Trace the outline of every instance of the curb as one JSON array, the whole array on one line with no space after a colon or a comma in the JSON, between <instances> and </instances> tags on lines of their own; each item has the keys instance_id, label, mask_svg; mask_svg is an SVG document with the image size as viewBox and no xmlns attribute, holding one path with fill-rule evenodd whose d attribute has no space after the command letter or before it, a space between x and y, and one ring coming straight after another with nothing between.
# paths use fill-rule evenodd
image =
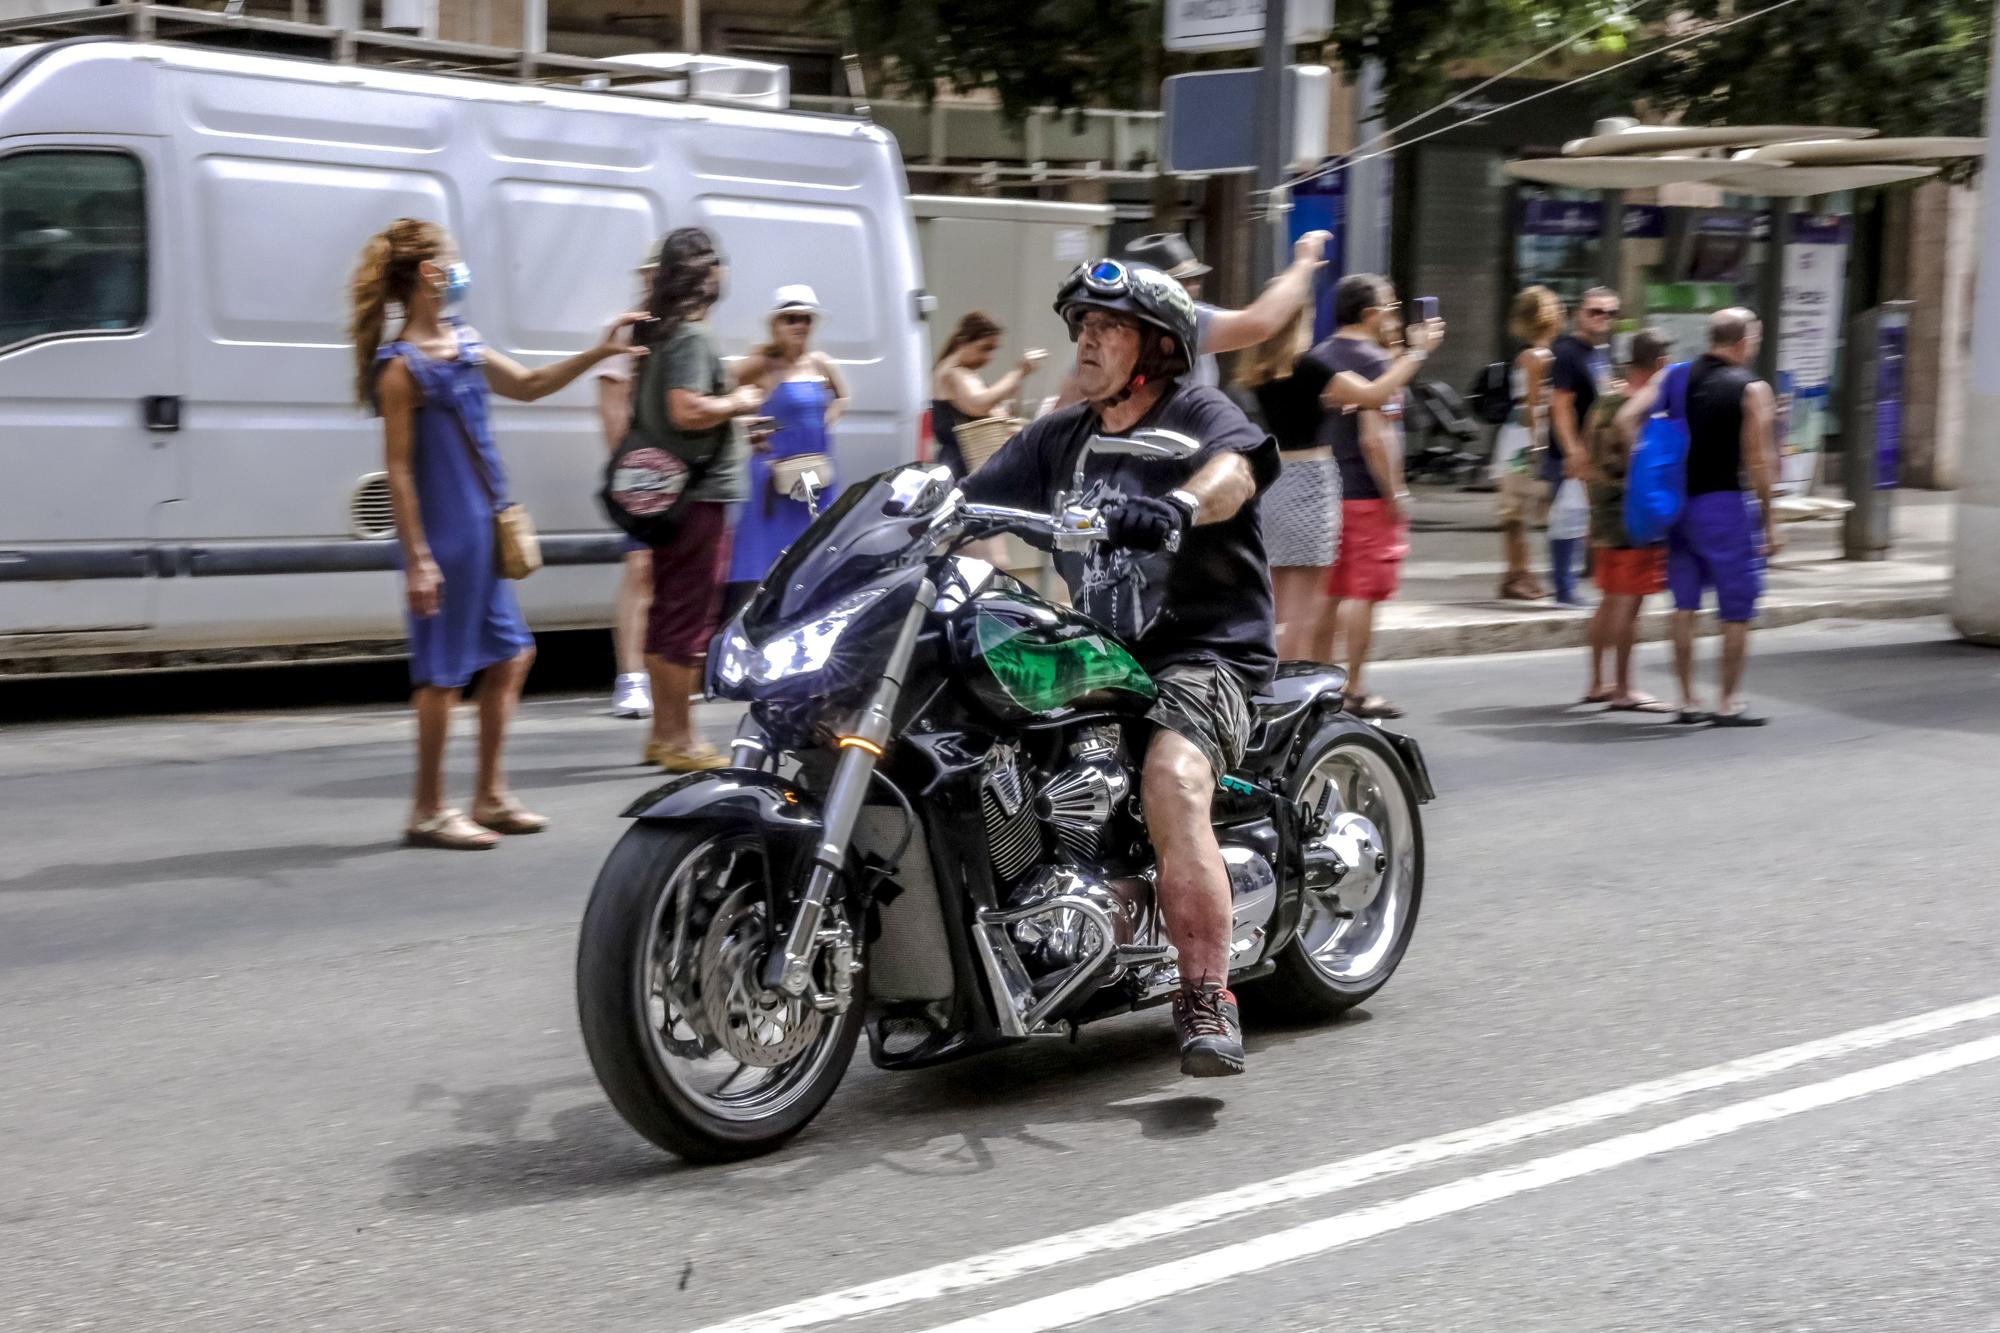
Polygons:
<instances>
[{"instance_id":1,"label":"curb","mask_svg":"<svg viewBox=\"0 0 2000 1333\"><path fill-rule=\"evenodd\" d=\"M1587 645L1588 614L1545 613L1455 623L1376 628L1369 655L1375 661L1494 654L1580 647ZM1891 596L1768 604L1760 608L1756 626L1765 630L1830 619L1871 620L1910 619L1944 615L1948 598L1942 591ZM1669 638L1672 612L1662 609L1643 612L1637 625L1639 642L1661 642ZM1708 637L1721 633L1712 610L1704 610L1697 621L1697 636Z\"/></svg>"}]
</instances>

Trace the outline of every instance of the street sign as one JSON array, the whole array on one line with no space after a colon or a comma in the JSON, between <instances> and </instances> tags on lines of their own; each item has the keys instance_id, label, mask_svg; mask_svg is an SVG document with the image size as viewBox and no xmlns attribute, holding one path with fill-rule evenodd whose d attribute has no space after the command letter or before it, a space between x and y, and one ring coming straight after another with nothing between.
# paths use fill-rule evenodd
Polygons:
<instances>
[{"instance_id":1,"label":"street sign","mask_svg":"<svg viewBox=\"0 0 2000 1333\"><path fill-rule=\"evenodd\" d=\"M1172 174L1222 174L1253 171L1257 161L1257 86L1260 69L1233 69L1174 75L1164 81L1162 93L1163 131L1163 166ZM1332 76L1327 66L1288 66L1287 80L1291 95L1292 142L1285 159L1288 166L1316 164L1326 156Z\"/></svg>"},{"instance_id":2,"label":"street sign","mask_svg":"<svg viewBox=\"0 0 2000 1333\"><path fill-rule=\"evenodd\" d=\"M1165 48L1171 51L1196 52L1257 49L1263 38L1265 0L1164 0ZM1287 39L1292 44L1325 40L1331 30L1333 0L1288 0L1286 21Z\"/></svg>"}]
</instances>

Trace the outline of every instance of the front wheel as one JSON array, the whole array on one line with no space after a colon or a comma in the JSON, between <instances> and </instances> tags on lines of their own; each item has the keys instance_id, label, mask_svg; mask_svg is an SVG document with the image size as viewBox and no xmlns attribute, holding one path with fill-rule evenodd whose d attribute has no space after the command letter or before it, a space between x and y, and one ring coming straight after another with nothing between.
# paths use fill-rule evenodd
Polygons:
<instances>
[{"instance_id":1,"label":"front wheel","mask_svg":"<svg viewBox=\"0 0 2000 1333\"><path fill-rule=\"evenodd\" d=\"M657 1145L698 1164L739 1160L775 1150L804 1128L831 1097L849 1065L862 1025L859 942L840 903L830 901L825 926L841 939L821 949L813 985L798 999L763 989L759 968L783 924L769 920L768 864L756 830L639 825L623 836L600 872L585 915L578 952L578 1012L589 1058L614 1107L635 1130ZM815 994L846 997L844 1013L815 1005Z\"/></svg>"},{"instance_id":2,"label":"front wheel","mask_svg":"<svg viewBox=\"0 0 2000 1333\"><path fill-rule=\"evenodd\" d=\"M1310 743L1291 794L1336 823L1341 815L1358 816L1367 823L1353 827L1372 831L1378 856L1353 866L1334 893L1306 891L1297 935L1278 955L1274 974L1245 989L1245 1003L1275 1017L1325 1020L1361 1003L1385 985L1400 963L1413 934L1421 899L1425 863L1423 833L1414 782L1399 756L1372 726L1338 719L1321 730Z\"/></svg>"}]
</instances>

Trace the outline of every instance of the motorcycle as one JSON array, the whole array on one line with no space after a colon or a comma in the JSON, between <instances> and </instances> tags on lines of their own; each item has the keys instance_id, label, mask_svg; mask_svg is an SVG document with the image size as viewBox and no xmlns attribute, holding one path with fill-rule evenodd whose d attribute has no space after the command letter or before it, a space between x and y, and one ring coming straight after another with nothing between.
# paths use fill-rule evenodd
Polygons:
<instances>
[{"instance_id":1,"label":"motorcycle","mask_svg":"<svg viewBox=\"0 0 2000 1333\"><path fill-rule=\"evenodd\" d=\"M1155 687L1127 649L1104 627L960 550L978 539L1011 533L1060 552L1086 552L1106 539L1101 511L1085 500L1084 461L1097 454L1186 460L1199 445L1170 431L1089 440L1070 489L1045 513L968 502L946 469L904 466L847 489L784 554L748 605L716 635L706 666L708 694L749 705L727 768L669 780L624 811L634 821L601 868L582 923L576 986L589 1059L615 1108L647 1140L692 1162L725 1162L773 1151L805 1127L834 1094L863 1032L879 1068L916 1069L1166 1002L1180 983L1156 901L1129 726L1151 707ZM1233 896L1229 979L1247 1013L1326 1019L1368 999L1389 979L1409 946L1421 898L1425 854L1419 808L1434 796L1418 743L1343 712L1344 672L1312 663L1286 663L1257 700L1246 760L1221 778L1212 813Z\"/></svg>"}]
</instances>

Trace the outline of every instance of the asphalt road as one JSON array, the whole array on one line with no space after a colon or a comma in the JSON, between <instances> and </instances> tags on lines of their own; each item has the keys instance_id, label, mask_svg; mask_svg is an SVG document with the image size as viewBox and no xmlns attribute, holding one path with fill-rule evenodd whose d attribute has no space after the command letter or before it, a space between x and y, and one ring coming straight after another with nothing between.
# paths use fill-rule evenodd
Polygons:
<instances>
[{"instance_id":1,"label":"asphalt road","mask_svg":"<svg viewBox=\"0 0 2000 1333\"><path fill-rule=\"evenodd\" d=\"M556 829L478 856L400 851L407 725L396 710L346 704L245 711L212 687L198 716L86 717L0 727L0 1326L9 1329L790 1329L1544 1329L2000 1329L2000 1187L1989 1149L2000 1096L1999 655L1950 643L1942 626L1826 623L1759 636L1751 685L1777 721L1764 732L1702 732L1566 709L1582 674L1576 653L1394 664L1375 682L1408 705L1443 792L1429 816L1431 882L1415 945L1399 977L1365 1010L1330 1028L1254 1032L1249 1076L1195 1085L1178 1078L1163 1010L923 1074L884 1076L860 1060L826 1115L786 1152L744 1167L685 1169L631 1135L600 1096L581 1052L571 993L575 921L624 802L642 790L637 730L570 696L531 700L513 753L519 786Z\"/></svg>"}]
</instances>

